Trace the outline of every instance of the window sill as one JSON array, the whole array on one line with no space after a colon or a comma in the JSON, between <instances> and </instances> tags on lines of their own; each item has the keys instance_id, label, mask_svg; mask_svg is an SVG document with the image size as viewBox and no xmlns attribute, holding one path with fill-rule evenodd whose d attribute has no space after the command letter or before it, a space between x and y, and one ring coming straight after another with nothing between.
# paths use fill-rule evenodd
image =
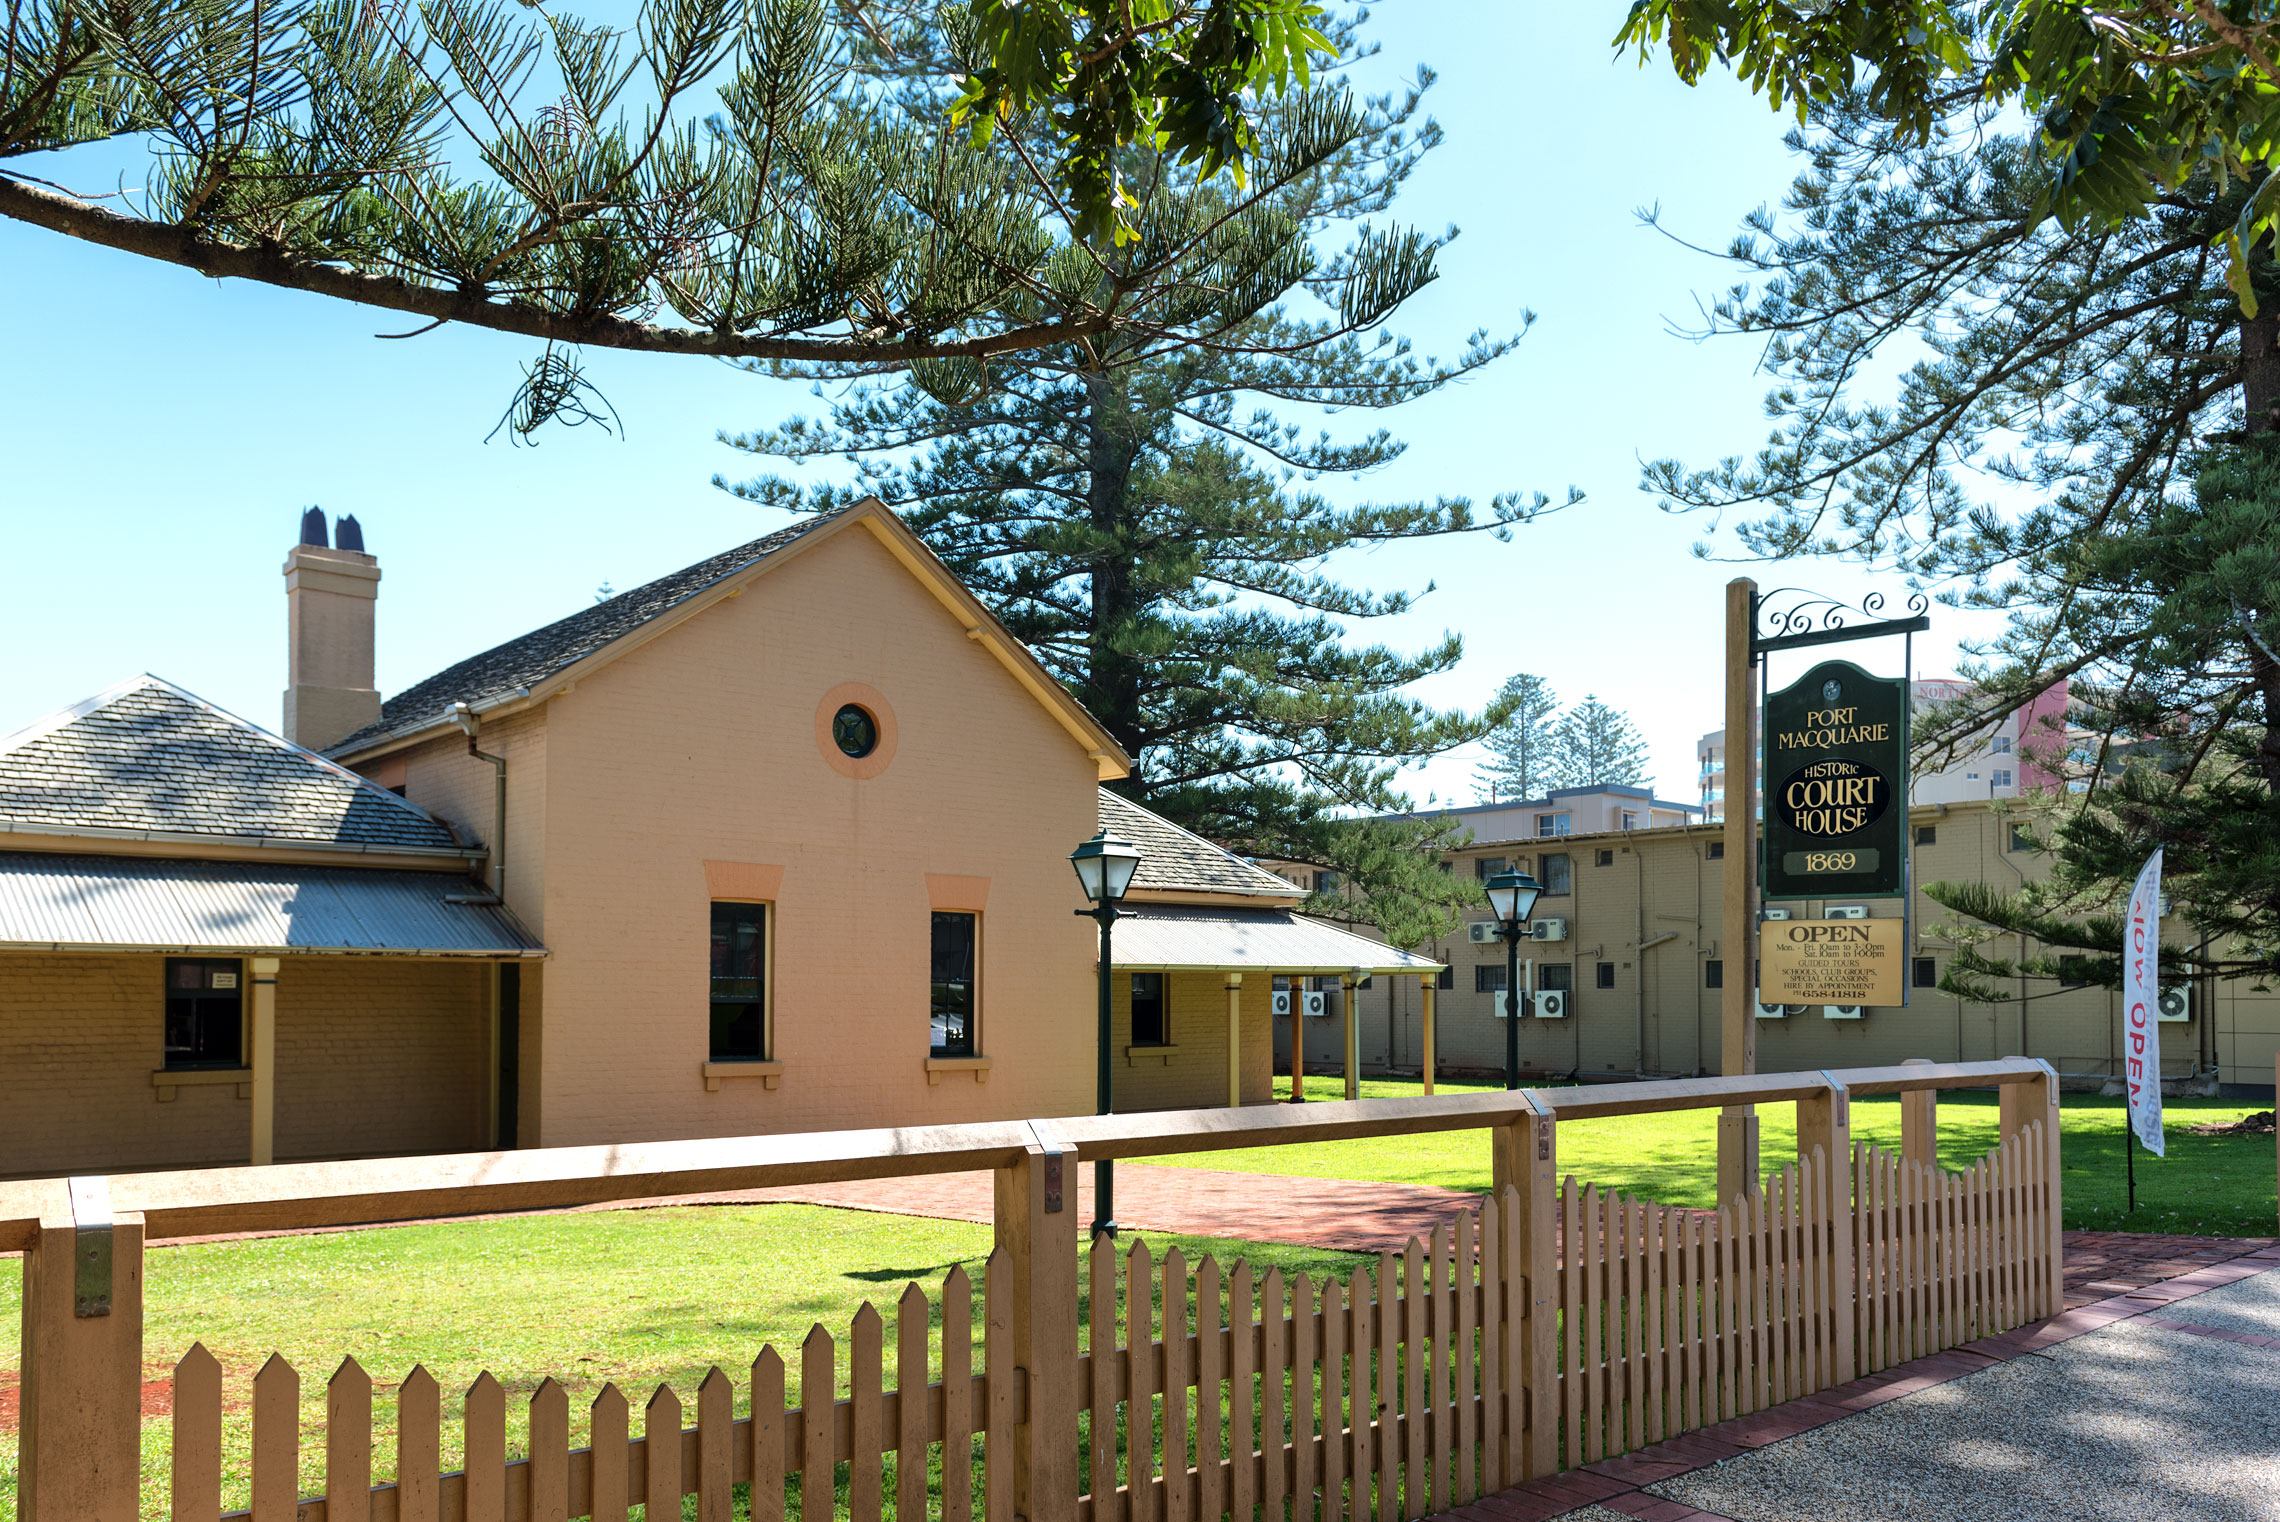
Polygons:
<instances>
[{"instance_id":1,"label":"window sill","mask_svg":"<svg viewBox=\"0 0 2280 1522\"><path fill-rule=\"evenodd\" d=\"M1136 1066L1149 1062L1168 1067L1170 1062L1181 1049L1175 1044L1134 1045L1126 1047L1125 1054L1128 1066Z\"/></svg>"},{"instance_id":2,"label":"window sill","mask_svg":"<svg viewBox=\"0 0 2280 1522\"><path fill-rule=\"evenodd\" d=\"M250 1099L252 1095L251 1071L245 1068L185 1068L154 1070L150 1076L158 1103L174 1103L179 1087L235 1085L239 1099Z\"/></svg>"},{"instance_id":3,"label":"window sill","mask_svg":"<svg viewBox=\"0 0 2280 1522\"><path fill-rule=\"evenodd\" d=\"M939 1086L944 1074L970 1073L977 1084L987 1083L992 1060L985 1056L930 1056L923 1061L929 1086Z\"/></svg>"},{"instance_id":4,"label":"window sill","mask_svg":"<svg viewBox=\"0 0 2280 1522\"><path fill-rule=\"evenodd\" d=\"M766 1090L775 1090L780 1082L784 1066L779 1062L758 1060L731 1060L727 1061L706 1061L700 1065L706 1092L718 1092L724 1079L760 1078Z\"/></svg>"}]
</instances>

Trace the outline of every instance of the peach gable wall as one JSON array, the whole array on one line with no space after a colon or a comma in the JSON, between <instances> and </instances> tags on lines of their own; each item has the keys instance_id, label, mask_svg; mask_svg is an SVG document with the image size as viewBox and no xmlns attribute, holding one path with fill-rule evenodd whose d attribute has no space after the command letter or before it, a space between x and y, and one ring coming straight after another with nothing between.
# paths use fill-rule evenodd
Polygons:
<instances>
[{"instance_id":1,"label":"peach gable wall","mask_svg":"<svg viewBox=\"0 0 2280 1522\"><path fill-rule=\"evenodd\" d=\"M546 706L544 902L533 915L550 949L540 1021L526 991L525 1028L543 1024L543 1124L522 1139L551 1145L1083 1112L1091 1109L1092 934L1066 854L1097 828L1094 765L1070 736L865 530L856 525L804 550L724 601L595 672ZM734 1077L707 1092L707 861L780 865L772 979L777 1087ZM962 1072L927 1074L929 876L990 879L982 936L981 1050L994 1063L985 1084ZM814 716L825 693L851 681L875 688L892 708L898 743L890 766L869 779L845 776L819 753Z\"/></svg>"}]
</instances>

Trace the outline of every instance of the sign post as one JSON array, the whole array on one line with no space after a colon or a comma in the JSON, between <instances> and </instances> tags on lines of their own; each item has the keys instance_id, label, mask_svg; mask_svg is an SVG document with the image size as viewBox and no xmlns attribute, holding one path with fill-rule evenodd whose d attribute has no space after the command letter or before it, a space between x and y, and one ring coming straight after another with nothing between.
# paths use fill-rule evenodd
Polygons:
<instances>
[{"instance_id":1,"label":"sign post","mask_svg":"<svg viewBox=\"0 0 2280 1522\"><path fill-rule=\"evenodd\" d=\"M1724 853L1720 1072L1729 1077L1756 1072L1756 1027L1753 991L1758 913L1756 788L1759 714L1755 691L1757 590L1753 580L1740 578L1728 583L1726 604ZM1753 1105L1722 1110L1717 1122L1717 1199L1720 1206L1760 1187L1759 1118Z\"/></svg>"}]
</instances>

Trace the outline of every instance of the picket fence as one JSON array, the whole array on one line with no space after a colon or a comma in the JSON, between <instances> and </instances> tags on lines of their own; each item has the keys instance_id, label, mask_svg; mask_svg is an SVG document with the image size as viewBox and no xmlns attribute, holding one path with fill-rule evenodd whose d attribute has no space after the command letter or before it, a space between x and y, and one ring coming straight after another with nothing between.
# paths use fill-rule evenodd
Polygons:
<instances>
[{"instance_id":1,"label":"picket fence","mask_svg":"<svg viewBox=\"0 0 2280 1522\"><path fill-rule=\"evenodd\" d=\"M218 1522L619 1522L693 1515L700 1522L1016 1522L1413 1522L1545 1473L1606 1458L2019 1325L2059 1309L2056 1085L2043 1064L2005 1061L1305 1106L1305 1113L1206 1112L161 1175L0 1185L0 1246L25 1248L22 1522ZM146 1496L133 1483L140 1426L142 1236L388 1219L976 1168L993 1170L998 1236L977 1288L963 1269L805 1338L793 1356L763 1347L736 1379L715 1367L692 1392L599 1390L575 1449L569 1390L548 1378L527 1396L527 1437L510 1456L508 1392L487 1372L466 1389L447 1445L444 1391L417 1368L378 1403L369 1371L343 1359L324 1385L319 1495L303 1494L303 1373L274 1355L236 1392L209 1350L193 1345L174 1367L169 1486ZM1146 1239L1079 1244L1069 1166L1078 1160L1470 1127L1490 1129L1498 1192L1429 1235L1331 1278L1153 1251ZM1676 1207L1556 1177L1557 1122L1788 1100L1797 1104L1804 1154L1715 1211ZM2002 1086L2001 1142L1962 1173L1931 1165L1930 1130L1913 1120L1905 1158L1850 1138L1849 1092L1919 1094L1972 1081ZM99 1241L111 1298L90 1304Z\"/></svg>"},{"instance_id":2,"label":"picket fence","mask_svg":"<svg viewBox=\"0 0 2280 1522\"><path fill-rule=\"evenodd\" d=\"M351 1358L327 1383L323 1498L300 1498L300 1374L275 1355L251 1379L250 1510L222 1513L224 1375L211 1353L195 1345L173 1371L173 1522L523 1522L674 1516L693 1495L701 1522L729 1522L733 1487L749 1485L752 1522L877 1522L891 1511L897 1522L1008 1522L1011 1490L989 1477L1020 1413L1008 1369L1004 1252L986 1269L981 1369L974 1367L972 1284L953 1267L936 1302L911 1283L887 1319L866 1302L847 1331L849 1398L834 1399L838 1342L819 1324L797 1350L799 1406L787 1407L787 1361L769 1346L750 1365L743 1418L731 1379L715 1367L695 1392L695 1424L670 1386L656 1388L633 1435L628 1397L606 1384L590 1406L588 1447L571 1449L568 1395L550 1378L530 1395L527 1454L508 1459L505 1391L486 1372L464 1394L461 1470L440 1471L441 1400L434 1378L415 1368L397 1392L394 1481L374 1487L373 1381ZM1085 1255L1092 1330L1074 1381L1086 1420L1080 1522L1420 1519L1523 1479L1527 1371L1514 1314L1518 1195L1510 1192L1340 1280L1203 1261L1100 1238ZM1566 1179L1558 1199L1556 1386L1539 1409L1556 1413L1566 1463L1589 1463L1838 1384L1839 1300L1849 1293L1857 1315L1853 1367L1865 1372L2001 1331L2048 1312L2039 1122L1957 1175L1858 1145L1848 1181L1817 1150L1716 1212L1661 1205ZM1856 1281L1847 1286L1834 1247L1846 1232Z\"/></svg>"}]
</instances>

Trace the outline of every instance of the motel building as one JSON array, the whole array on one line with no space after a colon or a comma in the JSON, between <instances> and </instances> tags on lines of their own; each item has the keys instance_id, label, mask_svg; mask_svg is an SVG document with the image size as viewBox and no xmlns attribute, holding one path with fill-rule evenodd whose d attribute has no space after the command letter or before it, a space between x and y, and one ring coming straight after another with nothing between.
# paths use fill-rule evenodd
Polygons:
<instances>
[{"instance_id":1,"label":"motel building","mask_svg":"<svg viewBox=\"0 0 2280 1522\"><path fill-rule=\"evenodd\" d=\"M941 1123L1083 1112L1095 1107L1097 932L1068 855L1105 826L1144 853L1113 938L1113 1069L1119 1110L1263 1103L1271 1099L1276 991L1320 978L1429 992L1442 963L1295 912L1305 892L1111 793L1131 764L1116 743L889 509L870 499L738 547L481 653L386 698L373 685L378 564L351 518L334 534L313 510L284 565L289 664L280 737L156 676L136 676L0 739L0 1061L15 1083L0 1117L0 1177Z\"/></svg>"}]
</instances>

